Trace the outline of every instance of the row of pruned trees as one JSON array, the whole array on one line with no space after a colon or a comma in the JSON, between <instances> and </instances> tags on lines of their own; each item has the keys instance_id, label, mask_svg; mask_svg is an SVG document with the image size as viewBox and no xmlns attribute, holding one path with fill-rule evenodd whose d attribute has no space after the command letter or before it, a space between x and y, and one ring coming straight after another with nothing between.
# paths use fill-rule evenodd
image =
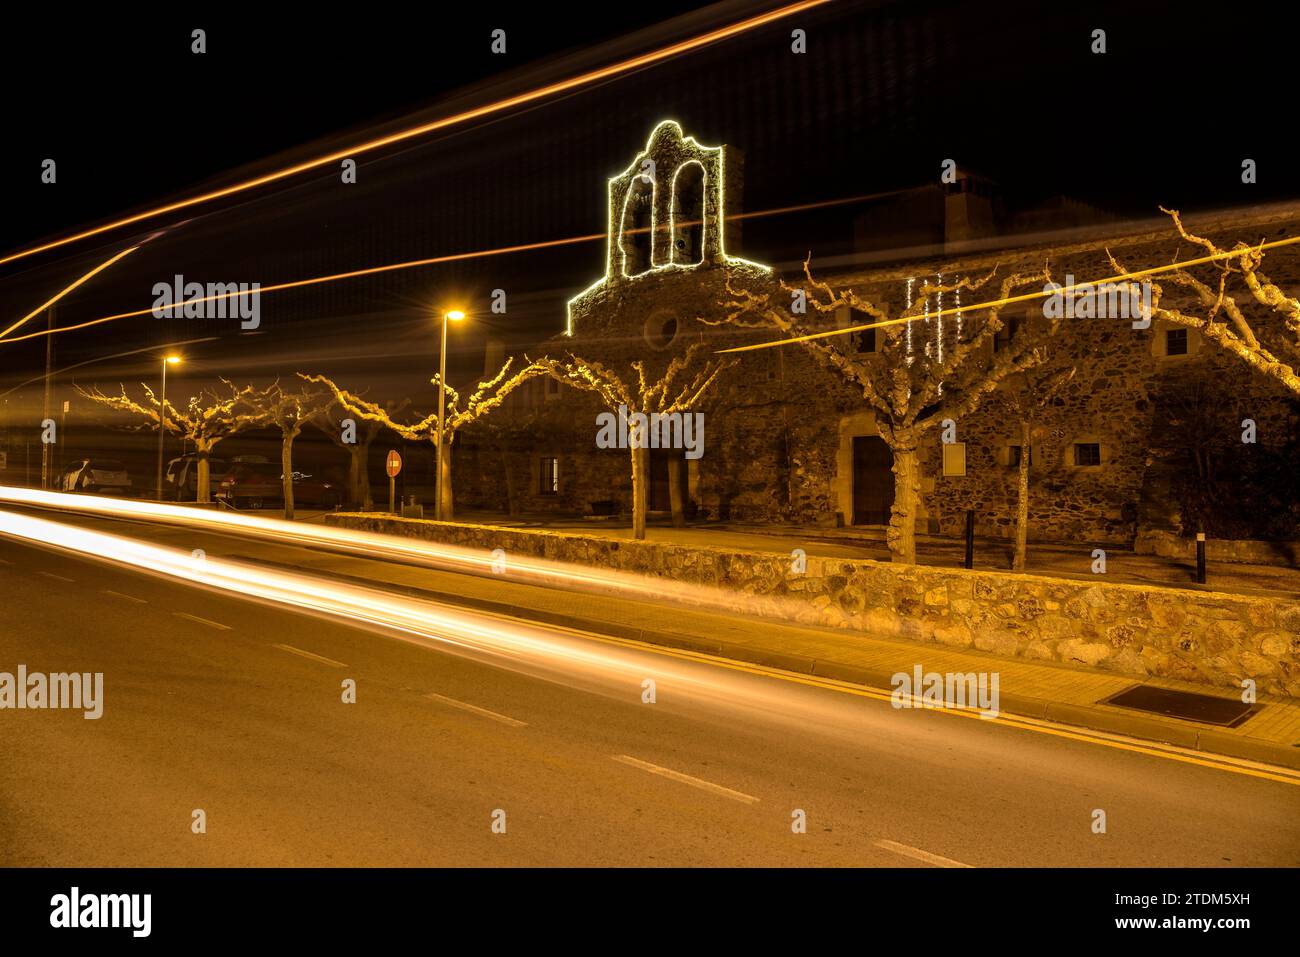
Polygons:
<instances>
[{"instance_id":1,"label":"row of pruned trees","mask_svg":"<svg viewBox=\"0 0 1300 957\"><path fill-rule=\"evenodd\" d=\"M1008 398L1022 425L1022 449L1030 448L1032 423L1072 374L1050 358L1060 319L1045 314L1024 324L997 349L989 348L1004 330L1003 309L1027 289L1042 289L1053 280L1049 268L1008 275L923 284L908 307L894 314L887 303L817 280L805 261L803 288L776 279L753 289L728 285L722 318L701 322L739 328L768 328L799 340L801 348L858 392L875 417L880 436L892 449L896 487L887 541L895 561L916 562L915 526L920 507L922 441L947 420L960 421L997 389ZM1300 357L1300 301L1288 296L1261 271L1265 248L1241 243L1228 250L1187 231L1176 211L1169 211L1181 239L1208 253L1186 268L1162 268L1152 296L1152 317L1192 330L1300 396L1300 378L1292 364ZM305 424L314 422L351 451L354 500L369 494L364 472L365 450L382 427L414 441L438 442L438 414L410 419L406 403L382 404L343 388L324 376L302 374L299 389L236 387L230 383L195 398L183 409L167 403L168 429L193 441L200 458L199 495L207 499L207 455L219 441L247 428L277 427L281 431L286 510L292 514L291 459L293 442ZM672 359L658 376L641 361L632 362L630 372L570 352L564 359L510 360L466 396L448 386L449 401L437 457L442 474L444 517L452 515L451 451L458 431L490 413L524 382L542 375L597 397L609 412L649 416L697 411L732 360L713 356L698 342ZM925 317L930 297L982 290L993 299L962 310L963 334L946 350L910 348L907 324ZM846 307L866 315L879 324L874 353L858 353L820 323ZM634 537L644 538L648 483L649 443L629 441ZM84 391L86 397L153 422L158 418L158 400L146 385L143 400ZM1021 454L1015 567L1023 568L1027 525L1029 455ZM342 419L358 417L366 427L351 445L342 439ZM794 294L813 307L810 313L795 314L788 306ZM1128 273L1125 265L1110 257L1118 273Z\"/></svg>"},{"instance_id":2,"label":"row of pruned trees","mask_svg":"<svg viewBox=\"0 0 1300 957\"><path fill-rule=\"evenodd\" d=\"M271 428L280 432L283 499L286 518L294 517L293 467L292 460L294 443L304 428L312 424L352 455L349 479L351 500L362 504L369 500L369 485L364 466L370 445L380 429L346 429L344 412L320 390L283 387L278 380L262 388L251 385L239 386L223 378L218 386L200 391L183 405L161 400L149 386L144 384L138 397L121 385L119 394L107 394L96 388L77 388L79 395L109 409L138 419L135 429L156 428L161 412L168 432L193 443L197 460L197 501L209 502L211 453L221 441L250 430Z\"/></svg>"},{"instance_id":3,"label":"row of pruned trees","mask_svg":"<svg viewBox=\"0 0 1300 957\"><path fill-rule=\"evenodd\" d=\"M1039 416L1074 374L1073 360L1052 347L1061 319L1037 316L998 350L986 349L1005 327L1001 312L1020 291L1052 282L1050 269L1003 277L995 297L981 308L963 308L964 335L945 355L927 345L920 352L906 346L908 323L926 317L930 296L991 287L994 272L980 279L923 285L910 306L893 316L888 305L817 280L804 262L804 289L779 280L756 290L729 286L723 316L712 325L770 329L798 340L811 357L857 391L875 416L879 433L894 455L895 493L888 538L893 560L915 563L915 526L920 500L919 442L945 420L959 421L999 389L1020 424L1022 449L1018 478L1017 527L1014 568L1025 567L1031 435ZM1107 253L1116 273L1151 282L1151 318L1192 330L1247 366L1300 397L1300 299L1290 296L1261 270L1268 246L1241 242L1227 249L1186 229L1177 210L1161 210L1170 216L1180 241L1193 247L1191 257L1178 248L1166 262L1126 263ZM846 307L865 313L877 325L877 351L863 355L846 346L846 339L816 321ZM788 305L795 294L814 308L804 316L793 314Z\"/></svg>"}]
</instances>

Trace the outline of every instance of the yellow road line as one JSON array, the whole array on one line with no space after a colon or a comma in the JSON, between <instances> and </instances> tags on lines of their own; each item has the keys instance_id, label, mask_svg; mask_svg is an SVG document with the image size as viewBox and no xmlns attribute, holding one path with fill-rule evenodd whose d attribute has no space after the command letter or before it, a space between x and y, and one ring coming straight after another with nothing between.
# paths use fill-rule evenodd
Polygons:
<instances>
[{"instance_id":1,"label":"yellow road line","mask_svg":"<svg viewBox=\"0 0 1300 957\"><path fill-rule=\"evenodd\" d=\"M987 717L976 709L950 708L925 708L929 712L984 721L1019 729L1180 762L1300 787L1300 772L1229 756L1212 755L1164 743L1148 743L1106 732L1077 729L1026 716L1002 715ZM542 623L522 618L475 610L480 614L549 628L583 638L756 675L882 701L893 701L893 692L815 676L807 676L770 667L727 659L701 652L678 649Z\"/></svg>"}]
</instances>

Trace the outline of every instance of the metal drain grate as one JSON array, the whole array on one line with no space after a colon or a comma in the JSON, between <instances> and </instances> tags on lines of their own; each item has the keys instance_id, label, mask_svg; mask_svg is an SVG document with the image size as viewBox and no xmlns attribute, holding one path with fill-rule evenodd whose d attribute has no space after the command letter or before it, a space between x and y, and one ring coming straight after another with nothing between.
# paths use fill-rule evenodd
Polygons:
<instances>
[{"instance_id":1,"label":"metal drain grate","mask_svg":"<svg viewBox=\"0 0 1300 957\"><path fill-rule=\"evenodd\" d=\"M1137 685L1101 701L1104 703L1190 721L1230 728L1238 726L1263 707L1233 699L1174 690L1145 685Z\"/></svg>"}]
</instances>

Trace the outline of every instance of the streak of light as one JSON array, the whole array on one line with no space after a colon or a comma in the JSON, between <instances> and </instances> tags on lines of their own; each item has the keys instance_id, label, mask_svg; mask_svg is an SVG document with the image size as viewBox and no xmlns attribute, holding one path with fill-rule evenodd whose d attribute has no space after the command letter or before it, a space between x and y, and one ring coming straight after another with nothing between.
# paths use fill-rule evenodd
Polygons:
<instances>
[{"instance_id":1,"label":"streak of light","mask_svg":"<svg viewBox=\"0 0 1300 957\"><path fill-rule=\"evenodd\" d=\"M1096 287L1177 270L1243 255L1241 250L1226 250L1218 253L1141 270L1133 271L1102 279L1080 282L1050 290L1039 291L926 313L926 318L932 318L1029 301L1056 294L1068 294L1081 287ZM717 354L746 352L779 347L795 343L822 339L911 322L920 317L904 315L897 318L782 339L719 350ZM1262 250L1291 245L1300 242L1300 235L1250 246L1252 250Z\"/></svg>"},{"instance_id":2,"label":"streak of light","mask_svg":"<svg viewBox=\"0 0 1300 957\"><path fill-rule=\"evenodd\" d=\"M341 553L495 577L508 581L590 590L638 600L673 599L695 604L722 605L729 596L718 589L510 554L503 565L488 550L479 550L331 526L312 525L236 513L204 510L178 505L5 486L0 486L0 502L127 520L143 520L300 547L323 549ZM729 605L741 609L751 607L746 596L733 596Z\"/></svg>"},{"instance_id":3,"label":"streak of light","mask_svg":"<svg viewBox=\"0 0 1300 957\"><path fill-rule=\"evenodd\" d=\"M22 250L0 258L1 265L149 219L244 192L315 169L433 132L507 110L634 71L752 30L797 13L825 4L831 0L800 0L794 3L623 61L478 107L366 141L349 148L286 167L225 187L163 205L66 237Z\"/></svg>"},{"instance_id":4,"label":"streak of light","mask_svg":"<svg viewBox=\"0 0 1300 957\"><path fill-rule=\"evenodd\" d=\"M228 594L237 599L259 601L374 628L416 644L480 659L521 672L544 670L564 681L603 679L622 688L637 688L649 673L663 686L708 705L744 709L761 718L860 742L864 731L882 733L881 722L896 722L896 711L845 711L836 699L841 695L891 702L894 692L687 651L538 624L397 595L379 589L326 580L295 571L269 569L215 557L197 558L190 552L0 510L0 535ZM1073 728L1041 719L1001 714L990 718L973 708L926 709L930 714L968 719L1300 787L1300 771L1102 732ZM839 693L833 697L800 695L789 684ZM759 684L729 677L726 671L776 680ZM647 653L656 659L678 659L683 667L646 660ZM890 724L893 734L906 734L908 725Z\"/></svg>"},{"instance_id":5,"label":"streak of light","mask_svg":"<svg viewBox=\"0 0 1300 957\"><path fill-rule=\"evenodd\" d=\"M215 557L195 558L190 552L0 510L0 535L226 594L237 599L258 601L376 629L423 646L490 661L501 667L547 672L559 679L617 682L620 687L638 688L648 671L643 653L582 639L575 633L396 594L381 589L324 579L297 571L272 569ZM655 679L699 700L751 707L765 698L771 715L783 715L777 701L790 690L756 688L723 672L712 673L669 661L653 665Z\"/></svg>"},{"instance_id":6,"label":"streak of light","mask_svg":"<svg viewBox=\"0 0 1300 957\"><path fill-rule=\"evenodd\" d=\"M22 318L12 324L0 333L0 340L25 324L52 306L99 273L113 265L138 249L142 243L123 250L81 276L69 285Z\"/></svg>"},{"instance_id":7,"label":"streak of light","mask_svg":"<svg viewBox=\"0 0 1300 957\"><path fill-rule=\"evenodd\" d=\"M425 266L560 247L608 239L606 232L439 256L354 270L260 287L257 295ZM893 190L887 192L868 194L737 214L726 217L727 221L762 218L861 202L897 194L908 190ZM78 324L26 334L20 337L6 338L0 333L0 344L20 342L47 335L81 330L114 321L151 315L153 307L101 317ZM186 299L181 305L192 303L197 304L232 298L247 294L241 291ZM654 227L640 227L628 233L650 233ZM685 226L701 225L702 219L679 224Z\"/></svg>"},{"instance_id":8,"label":"streak of light","mask_svg":"<svg viewBox=\"0 0 1300 957\"><path fill-rule=\"evenodd\" d=\"M147 352L158 352L161 347L157 346L148 346L106 356L97 357L54 370L51 375L55 377L85 366L98 363L131 356ZM179 347L214 341L221 337L213 336L199 338L168 343L169 347ZM46 377L42 374L25 381L0 394L1 399L27 386L43 380Z\"/></svg>"}]
</instances>

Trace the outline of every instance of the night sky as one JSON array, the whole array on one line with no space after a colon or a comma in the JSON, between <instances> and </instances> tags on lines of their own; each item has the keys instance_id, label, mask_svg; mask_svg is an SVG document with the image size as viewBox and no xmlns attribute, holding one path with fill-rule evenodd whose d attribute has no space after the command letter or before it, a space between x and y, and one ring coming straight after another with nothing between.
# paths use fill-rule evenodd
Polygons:
<instances>
[{"instance_id":1,"label":"night sky","mask_svg":"<svg viewBox=\"0 0 1300 957\"><path fill-rule=\"evenodd\" d=\"M1051 4L857 3L844 0L682 58L488 122L435 135L364 161L359 185L341 193L334 170L0 267L0 293L6 326L83 270L162 225L169 233L72 296L59 310L60 325L150 305L152 283L178 272L203 280L257 280L265 284L390 262L601 232L604 179L627 164L657 120L673 115L705 143L727 142L746 153L746 211L915 187L934 180L946 156L995 179L1012 202L1066 194L1122 216L1150 217L1159 203L1196 211L1296 198L1288 153L1289 34L1274 20L1197 12L1189 5L1122 3L1080 14ZM694 11L686 4L618 5L599 18L556 5L481 5L490 12L448 13L440 7L320 12L305 21L265 7L76 18L42 12L0 40L12 137L0 156L0 247L13 251L138 208L359 141L370 131L430 117L605 64L780 4L728 3ZM483 335L533 343L558 331L564 300L599 275L599 242L539 253L456 264L263 300L268 320L257 338L230 329L168 328L147 316L57 337L56 367L210 334L217 340L194 350L193 372L268 377L312 369L417 382L427 379L428 315L433 303L455 298L474 307L496 286L509 286L515 304L507 321L486 316L452 348L468 376L482 360ZM852 206L747 222L744 255L768 262L852 252ZM38 340L2 347L0 392L42 371L45 345ZM153 364L147 357L89 366L82 376L129 377ZM788 31L798 25L809 32L809 53L791 56ZM208 54L191 55L189 33L197 25L208 30ZM1259 184L1242 186L1239 167L1246 156L1259 162ZM40 184L40 161L50 156L59 162L56 186ZM489 34L507 29L508 56L491 55ZM1107 29L1107 54L1088 50L1095 27Z\"/></svg>"}]
</instances>

